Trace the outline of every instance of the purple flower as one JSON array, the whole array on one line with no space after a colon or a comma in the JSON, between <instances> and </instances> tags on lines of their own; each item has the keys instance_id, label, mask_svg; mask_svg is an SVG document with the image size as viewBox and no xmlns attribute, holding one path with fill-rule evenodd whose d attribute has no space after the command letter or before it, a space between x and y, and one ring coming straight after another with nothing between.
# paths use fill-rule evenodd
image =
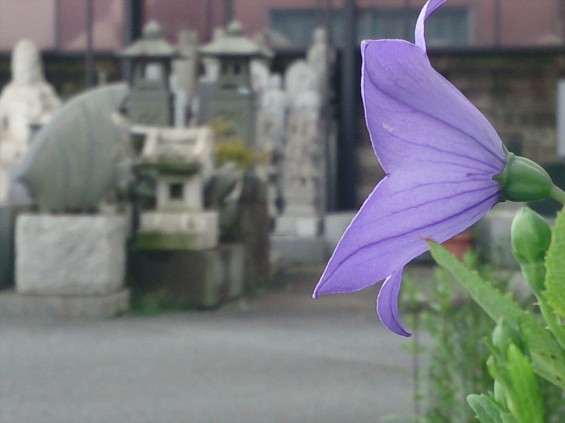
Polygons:
<instances>
[{"instance_id":1,"label":"purple flower","mask_svg":"<svg viewBox=\"0 0 565 423\"><path fill-rule=\"evenodd\" d=\"M492 178L505 169L506 157L501 140L485 117L450 83L432 68L426 53L424 26L425 19L446 0L429 0L423 7L416 24L414 44L401 40L373 40L361 42L361 50L363 59L361 87L367 125L373 148L386 175L369 196L343 235L312 295L352 292L366 288L384 279L377 298L377 312L384 325L397 334L409 336L399 320L397 301L404 265L427 250L426 239L443 242L477 222L500 198L501 186Z\"/></svg>"}]
</instances>

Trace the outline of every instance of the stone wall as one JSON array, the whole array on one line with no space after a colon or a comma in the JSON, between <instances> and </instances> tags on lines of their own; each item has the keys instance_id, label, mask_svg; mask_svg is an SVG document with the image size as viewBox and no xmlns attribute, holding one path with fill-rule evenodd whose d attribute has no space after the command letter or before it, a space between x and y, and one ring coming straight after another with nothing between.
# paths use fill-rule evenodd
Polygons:
<instances>
[{"instance_id":1,"label":"stone wall","mask_svg":"<svg viewBox=\"0 0 565 423\"><path fill-rule=\"evenodd\" d=\"M495 51L491 50L438 52L430 54L432 65L467 96L486 116L493 125L509 149L542 164L556 160L556 144L557 138L556 125L557 83L559 78L565 78L565 48L545 48L544 49ZM357 198L359 205L383 174L372 154L370 144L364 129L365 138L358 144L358 185Z\"/></svg>"}]
</instances>

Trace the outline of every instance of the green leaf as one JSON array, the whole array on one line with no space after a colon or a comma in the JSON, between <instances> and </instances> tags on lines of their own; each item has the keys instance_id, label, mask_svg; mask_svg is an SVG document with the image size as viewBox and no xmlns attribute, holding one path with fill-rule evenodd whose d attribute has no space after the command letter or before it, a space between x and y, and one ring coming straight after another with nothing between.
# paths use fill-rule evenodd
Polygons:
<instances>
[{"instance_id":1,"label":"green leaf","mask_svg":"<svg viewBox=\"0 0 565 423\"><path fill-rule=\"evenodd\" d=\"M553 336L531 312L527 312L519 307L509 294L503 294L488 282L481 278L476 271L468 268L443 247L432 241L428 241L431 253L436 262L454 276L457 280L468 292L473 299L493 320L498 321L503 318L512 324L518 325L528 353L532 361L532 367L535 373L549 381L560 388L565 390L565 354Z\"/></svg>"},{"instance_id":2,"label":"green leaf","mask_svg":"<svg viewBox=\"0 0 565 423\"><path fill-rule=\"evenodd\" d=\"M442 246L432 241L428 241L428 245L431 253L435 261L455 277L458 281L468 292L473 299L494 321L498 321L502 319L510 320L518 317L524 312L512 298L510 294L503 294L489 283L481 278L477 271L468 268L447 250Z\"/></svg>"},{"instance_id":3,"label":"green leaf","mask_svg":"<svg viewBox=\"0 0 565 423\"><path fill-rule=\"evenodd\" d=\"M536 423L544 423L544 407L539 387L530 362L513 343L508 347L507 359L504 364L507 366L508 370L507 374L508 378L509 400L508 405L509 409L520 422Z\"/></svg>"},{"instance_id":4,"label":"green leaf","mask_svg":"<svg viewBox=\"0 0 565 423\"><path fill-rule=\"evenodd\" d=\"M491 396L472 394L466 397L468 403L475 413L478 420L482 423L504 423L504 422L501 416L504 412L502 408Z\"/></svg>"},{"instance_id":5,"label":"green leaf","mask_svg":"<svg viewBox=\"0 0 565 423\"><path fill-rule=\"evenodd\" d=\"M556 315L565 318L565 212L562 210L558 215L553 229L552 240L546 258L546 262L545 297L548 303Z\"/></svg>"}]
</instances>

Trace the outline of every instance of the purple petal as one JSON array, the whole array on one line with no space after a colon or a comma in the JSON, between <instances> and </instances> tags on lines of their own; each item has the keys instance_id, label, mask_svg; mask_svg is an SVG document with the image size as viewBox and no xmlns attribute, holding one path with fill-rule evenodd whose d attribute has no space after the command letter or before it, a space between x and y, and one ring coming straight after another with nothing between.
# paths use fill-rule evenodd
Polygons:
<instances>
[{"instance_id":1,"label":"purple petal","mask_svg":"<svg viewBox=\"0 0 565 423\"><path fill-rule=\"evenodd\" d=\"M413 44L397 40L363 41L362 91L366 120L373 147L386 173L393 173L399 169L411 167L415 157L425 166L424 162L440 156L494 175L504 168L505 158L501 141L495 130L481 113L451 84L432 68L424 51Z\"/></svg>"},{"instance_id":2,"label":"purple petal","mask_svg":"<svg viewBox=\"0 0 565 423\"><path fill-rule=\"evenodd\" d=\"M447 0L429 0L423 7L421 11L417 20L415 31L415 44L419 47L425 51L426 49L426 44L424 34L424 23L428 16Z\"/></svg>"},{"instance_id":3,"label":"purple petal","mask_svg":"<svg viewBox=\"0 0 565 423\"><path fill-rule=\"evenodd\" d=\"M396 334L404 336L411 336L411 334L405 330L400 321L398 310L398 296L402 279L402 270L400 270L387 277L380 289L377 299L376 306L377 313L383 325Z\"/></svg>"},{"instance_id":4,"label":"purple petal","mask_svg":"<svg viewBox=\"0 0 565 423\"><path fill-rule=\"evenodd\" d=\"M427 249L425 239L430 238L441 243L472 225L494 205L499 197L499 185L488 177L478 174L473 174L455 164L431 164L412 171L404 171L384 178L369 196L341 238L313 294L352 292L366 288L387 277Z\"/></svg>"}]
</instances>

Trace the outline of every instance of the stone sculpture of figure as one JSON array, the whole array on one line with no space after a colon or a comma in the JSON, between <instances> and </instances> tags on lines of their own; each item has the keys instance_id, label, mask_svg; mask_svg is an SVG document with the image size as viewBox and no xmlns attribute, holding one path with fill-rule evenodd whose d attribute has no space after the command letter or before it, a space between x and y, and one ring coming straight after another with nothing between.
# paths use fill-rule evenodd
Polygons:
<instances>
[{"instance_id":1,"label":"stone sculpture of figure","mask_svg":"<svg viewBox=\"0 0 565 423\"><path fill-rule=\"evenodd\" d=\"M259 100L262 97L268 87L270 76L270 72L269 67L265 64L263 60L257 59L251 60L251 82L253 90Z\"/></svg>"},{"instance_id":2,"label":"stone sculpture of figure","mask_svg":"<svg viewBox=\"0 0 565 423\"><path fill-rule=\"evenodd\" d=\"M281 77L277 73L270 76L267 86L259 104L258 126L259 126L257 137L258 142L264 150L281 150L284 142L284 134L285 120L287 108L286 95L281 86Z\"/></svg>"},{"instance_id":3,"label":"stone sculpture of figure","mask_svg":"<svg viewBox=\"0 0 565 423\"><path fill-rule=\"evenodd\" d=\"M319 75L320 81L319 88L324 90L327 85L331 69L335 61L335 52L330 47L328 42L327 31L323 28L316 28L313 37L313 43L307 53L307 62L315 71Z\"/></svg>"},{"instance_id":4,"label":"stone sculpture of figure","mask_svg":"<svg viewBox=\"0 0 565 423\"><path fill-rule=\"evenodd\" d=\"M285 204L285 213L291 215L316 216L320 215L321 187L323 172L323 150L320 127L320 94L316 91L314 85L310 87L296 96L289 113L283 169L283 192Z\"/></svg>"},{"instance_id":5,"label":"stone sculpture of figure","mask_svg":"<svg viewBox=\"0 0 565 423\"><path fill-rule=\"evenodd\" d=\"M289 104L291 107L299 94L305 92L303 91L312 90L317 91L319 86L319 77L313 67L304 60L297 60L287 69L285 76L285 89L287 93Z\"/></svg>"},{"instance_id":6,"label":"stone sculpture of figure","mask_svg":"<svg viewBox=\"0 0 565 423\"><path fill-rule=\"evenodd\" d=\"M12 72L12 80L4 88L0 94L0 202L5 199L9 184L9 177L10 169L19 162L23 154L27 151L29 139L32 130L45 124L60 106L61 102L50 84L45 81L39 51L32 41L25 39L18 42L13 51L11 64Z\"/></svg>"},{"instance_id":7,"label":"stone sculpture of figure","mask_svg":"<svg viewBox=\"0 0 565 423\"><path fill-rule=\"evenodd\" d=\"M215 57L206 56L201 59L204 70L204 74L200 78L201 81L210 82L216 82L218 79L220 71L220 64L219 59ZM221 38L225 37L225 29L220 27L215 28L213 35L213 42Z\"/></svg>"}]
</instances>

